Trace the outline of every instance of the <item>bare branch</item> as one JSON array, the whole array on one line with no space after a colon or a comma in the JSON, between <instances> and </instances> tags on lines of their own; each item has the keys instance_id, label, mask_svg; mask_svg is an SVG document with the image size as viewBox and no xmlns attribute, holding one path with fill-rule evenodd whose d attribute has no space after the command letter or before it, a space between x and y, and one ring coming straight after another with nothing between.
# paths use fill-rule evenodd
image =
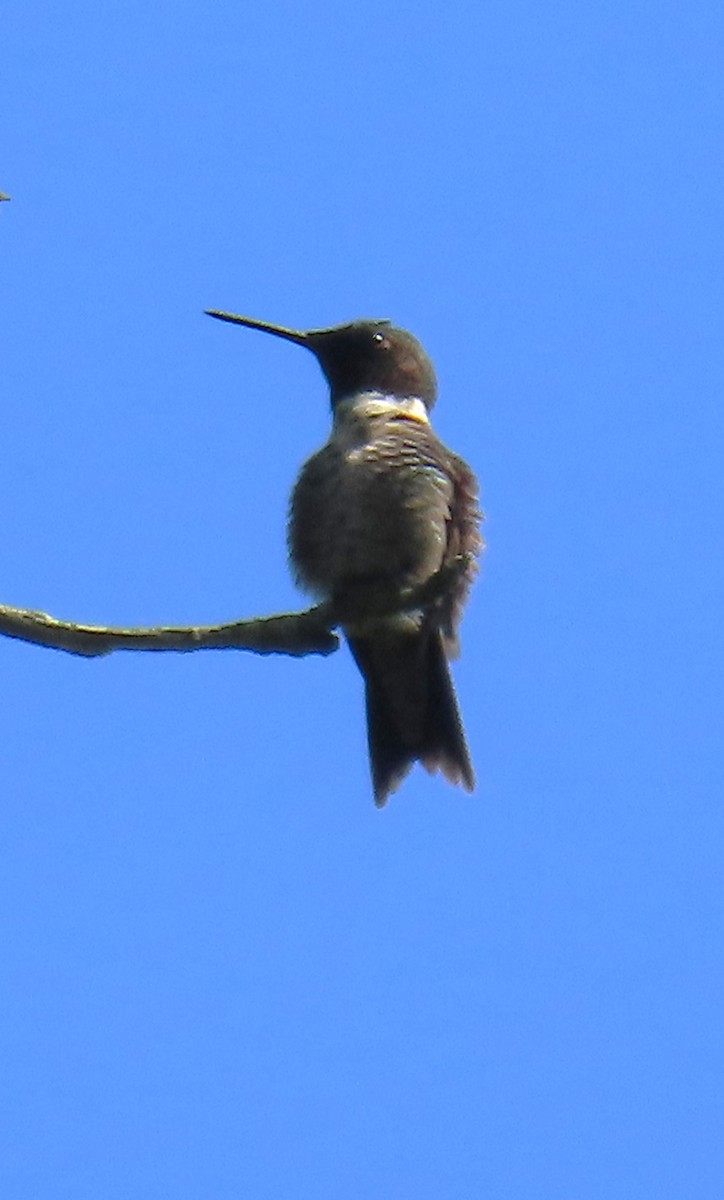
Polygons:
<instances>
[{"instance_id":1,"label":"bare branch","mask_svg":"<svg viewBox=\"0 0 724 1200\"><path fill-rule=\"evenodd\" d=\"M119 649L187 652L202 649L239 649L263 653L283 653L300 656L312 653L329 654L338 648L338 637L331 631L326 610L321 606L307 611L210 626L129 628L94 626L62 621L42 612L0 606L0 634L47 647L87 657L102 656Z\"/></svg>"},{"instance_id":2,"label":"bare branch","mask_svg":"<svg viewBox=\"0 0 724 1200\"><path fill-rule=\"evenodd\" d=\"M42 612L0 605L0 634L34 644L86 657L104 656L116 650L188 652L203 649L238 649L263 654L280 653L295 656L314 654L329 655L339 647L339 639L333 630L340 624L359 618L381 617L428 607L447 590L452 579L469 568L470 558L463 556L450 565L443 568L422 586L408 591L402 595L381 594L374 600L366 597L364 614L356 614L350 605L321 604L305 611L250 619L213 626L128 628L95 626L62 621Z\"/></svg>"}]
</instances>

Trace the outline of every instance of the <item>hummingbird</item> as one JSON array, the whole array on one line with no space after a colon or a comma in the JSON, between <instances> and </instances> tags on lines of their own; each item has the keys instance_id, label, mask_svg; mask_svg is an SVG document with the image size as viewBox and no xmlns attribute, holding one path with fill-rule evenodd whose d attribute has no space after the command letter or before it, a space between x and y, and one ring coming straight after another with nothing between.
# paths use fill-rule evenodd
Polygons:
<instances>
[{"instance_id":1,"label":"hummingbird","mask_svg":"<svg viewBox=\"0 0 724 1200\"><path fill-rule=\"evenodd\" d=\"M313 351L330 388L332 430L328 442L305 463L293 489L289 509L288 542L290 561L298 585L318 599L330 601L344 615L342 629L365 682L369 757L375 803L381 808L418 760L430 773L441 772L451 784L473 791L475 778L448 663L459 651L458 632L461 616L476 570L475 559L482 549L477 481L470 467L443 444L431 428L430 415L438 394L434 365L414 335L384 319L362 319L334 327L301 331L218 310L207 310L207 315L279 337ZM419 611L390 613L395 598L421 586L462 557L466 564L447 589ZM387 615L380 615L381 602L387 600Z\"/></svg>"}]
</instances>

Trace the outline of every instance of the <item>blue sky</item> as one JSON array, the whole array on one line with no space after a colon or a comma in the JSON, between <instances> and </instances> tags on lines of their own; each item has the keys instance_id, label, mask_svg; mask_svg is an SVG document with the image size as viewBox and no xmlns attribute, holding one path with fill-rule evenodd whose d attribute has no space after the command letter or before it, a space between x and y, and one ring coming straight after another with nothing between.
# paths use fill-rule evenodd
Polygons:
<instances>
[{"instance_id":1,"label":"blue sky","mask_svg":"<svg viewBox=\"0 0 724 1200\"><path fill-rule=\"evenodd\" d=\"M0 235L3 377L2 600L82 621L130 624L214 622L301 606L285 562L286 498L301 461L327 437L327 396L315 362L292 346L208 320L201 310L218 306L302 328L383 315L415 331L434 357L442 386L436 428L480 473L490 550L466 617L456 678L480 785L471 799L417 770L381 813L369 798L361 682L348 653L300 661L235 654L121 655L90 663L7 640L0 643L5 698L0 756L0 1178L6 1200L172 1200L384 1197L388 1200L718 1199L724 1165L722 882L722 502L723 267L721 5L624 3L344 4L45 3L6 4L2 24L3 100Z\"/></svg>"}]
</instances>

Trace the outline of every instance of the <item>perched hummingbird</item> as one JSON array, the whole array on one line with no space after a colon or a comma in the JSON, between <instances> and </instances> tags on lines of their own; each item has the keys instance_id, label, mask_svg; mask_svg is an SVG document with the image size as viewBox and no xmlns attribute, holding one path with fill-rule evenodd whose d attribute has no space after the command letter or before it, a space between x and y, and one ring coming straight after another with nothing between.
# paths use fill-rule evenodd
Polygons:
<instances>
[{"instance_id":1,"label":"perched hummingbird","mask_svg":"<svg viewBox=\"0 0 724 1200\"><path fill-rule=\"evenodd\" d=\"M467 464L443 445L431 428L429 414L436 400L437 386L433 365L416 337L386 320L362 320L326 329L297 331L229 313L209 310L209 315L283 338L314 352L330 387L333 427L328 443L304 464L291 497L288 539L291 564L301 587L352 614L342 627L366 685L368 739L375 803L381 807L418 759L429 772L441 771L450 782L474 790L474 774L447 660L458 652L458 626L475 570L473 563L423 611L375 617L380 603L426 583L440 568L462 556L475 556L482 548L476 479Z\"/></svg>"}]
</instances>

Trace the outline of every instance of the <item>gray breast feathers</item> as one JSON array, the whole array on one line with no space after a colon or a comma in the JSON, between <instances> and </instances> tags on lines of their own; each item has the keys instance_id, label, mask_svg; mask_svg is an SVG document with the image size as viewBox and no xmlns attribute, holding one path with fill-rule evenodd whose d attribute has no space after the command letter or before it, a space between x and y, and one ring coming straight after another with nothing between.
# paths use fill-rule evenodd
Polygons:
<instances>
[{"instance_id":1,"label":"gray breast feathers","mask_svg":"<svg viewBox=\"0 0 724 1200\"><path fill-rule=\"evenodd\" d=\"M381 583L398 589L422 583L458 553L476 554L481 547L475 478L464 462L445 448L427 423L399 416L380 418L368 422L363 435L351 436L349 429L335 436L305 464L295 488L290 507L289 542L291 560L300 584L319 596L332 596L365 584ZM450 639L470 581L462 580L458 595L440 620Z\"/></svg>"}]
</instances>

